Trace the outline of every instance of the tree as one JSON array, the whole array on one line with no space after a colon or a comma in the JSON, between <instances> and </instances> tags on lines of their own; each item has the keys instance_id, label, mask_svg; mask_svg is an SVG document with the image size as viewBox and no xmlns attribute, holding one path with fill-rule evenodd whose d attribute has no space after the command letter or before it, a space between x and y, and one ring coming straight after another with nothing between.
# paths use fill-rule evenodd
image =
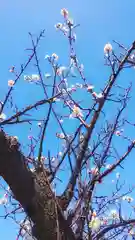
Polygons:
<instances>
[{"instance_id":1,"label":"tree","mask_svg":"<svg viewBox=\"0 0 135 240\"><path fill-rule=\"evenodd\" d=\"M134 127L134 123L130 122L125 113L131 96L132 84L127 82L126 85L119 83L119 77L122 72L135 66L135 42L132 43L130 48L126 48L121 44L115 41L114 44L119 48L116 54L111 44L107 43L104 47L104 52L105 64L109 68L110 76L98 94L94 86L85 76L84 67L80 62L75 51L75 47L76 37L75 33L76 29L79 25L75 25L66 9L62 9L61 14L63 15L64 23L59 23L55 25L56 29L63 33L67 39L69 44L69 57L67 66L60 65L58 57L54 52L52 55L46 55L45 59L51 68L51 73L44 74L41 70L37 49L40 41L44 34L43 30L35 41L33 34L29 33L32 43L31 54L27 62L22 66L19 74L14 66L10 68L10 72L15 76L15 80L8 80L9 89L3 102L1 102L0 125L1 129L0 134L0 174L9 187L5 189L5 193L1 200L5 210L5 218L9 217L13 218L15 222L20 224L20 229L17 238L42 240L49 239L77 240L86 239L92 240L101 239L128 239L129 235L134 239L135 234L134 229L135 221L133 200L132 195L134 190L134 186L127 187L125 182L121 180L121 174L118 172L115 180L110 190L106 192L106 184L117 168L122 172L124 167L124 162L128 161L128 157L134 149L135 144L135 140L126 134L124 130ZM31 84L42 91L43 98L36 100L35 103L29 104L20 109L14 99L14 90L17 86L18 82L23 75L27 85ZM5 127L15 125L21 127L24 125L30 126L30 131L37 122L38 128L34 134L28 136L29 142L27 148L23 153L23 145L16 136L9 136ZM24 75L27 68L33 60L38 74ZM53 137L49 146L46 140L50 133ZM20 221L19 212L23 215L25 221ZM59 182L63 182L61 192L59 188ZM107 114L111 106L112 111L112 115ZM10 114L6 117L5 112L7 108ZM5 188L5 184L2 182L1 187ZM74 85L69 83L74 79ZM119 145L124 149L118 149ZM117 140L117 147L115 143Z\"/></svg>"}]
</instances>

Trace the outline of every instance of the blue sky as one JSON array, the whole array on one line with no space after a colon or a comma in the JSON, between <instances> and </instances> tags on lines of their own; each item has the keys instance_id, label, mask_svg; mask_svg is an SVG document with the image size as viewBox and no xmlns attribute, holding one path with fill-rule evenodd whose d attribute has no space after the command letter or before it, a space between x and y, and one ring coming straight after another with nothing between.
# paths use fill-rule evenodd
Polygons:
<instances>
[{"instance_id":1,"label":"blue sky","mask_svg":"<svg viewBox=\"0 0 135 240\"><path fill-rule=\"evenodd\" d=\"M30 40L27 32L31 32L37 35L43 29L45 29L45 38L42 42L39 50L40 58L43 59L46 54L55 52L59 55L61 63L66 62L67 47L67 43L61 34L57 33L54 27L55 23L62 21L60 14L60 9L64 7L68 9L76 23L80 23L80 26L77 30L77 35L76 50L80 60L84 64L87 77L91 79L90 81L99 88L107 78L109 72L105 66L104 68L103 53L103 48L106 43L114 39L122 43L127 46L129 46L135 38L134 29L135 1L133 0L128 1L124 0L97 0L91 1L87 0L83 1L72 0L64 1L59 0L57 1L52 0L48 1L40 0L36 1L28 0L30 1L6 0L1 2L0 7L0 29L1 33L0 40L0 54L1 58L0 62L1 76L0 80L1 86L0 98L2 100L7 90L7 82L11 77L11 76L8 70L11 65L15 65L19 67L27 57L28 52L24 51L27 47L30 47ZM0 239L9 240L7 239L14 240L16 235L16 230L11 220L0 220ZM30 93L25 85L21 91L16 92L17 100L20 105L25 101L32 102L36 98L37 92ZM135 73L131 72L122 76L124 85L128 81L134 81L135 77ZM125 178L130 170L132 179L133 174L131 168L128 163L128 168L124 173ZM19 136L22 140L24 137L23 132L19 131ZM129 110L132 116L132 108L134 105L133 101ZM43 62L42 67L44 71L45 66ZM10 130L8 126L8 131L11 132L14 128ZM134 133L130 132L133 137ZM134 120L134 116L130 117Z\"/></svg>"}]
</instances>

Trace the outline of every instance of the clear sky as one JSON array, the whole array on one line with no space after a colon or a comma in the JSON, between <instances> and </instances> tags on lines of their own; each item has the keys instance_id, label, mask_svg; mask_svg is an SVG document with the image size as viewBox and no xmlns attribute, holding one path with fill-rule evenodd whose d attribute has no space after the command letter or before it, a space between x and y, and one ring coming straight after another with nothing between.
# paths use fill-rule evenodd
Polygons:
<instances>
[{"instance_id":1,"label":"clear sky","mask_svg":"<svg viewBox=\"0 0 135 240\"><path fill-rule=\"evenodd\" d=\"M127 46L129 46L135 38L134 15L135 17L135 1L133 0L125 1L127 0L96 0L92 1L88 0L72 0L64 1L60 0L56 1L52 0L47 1L41 0L27 0L20 1L16 0L6 0L0 2L0 32L1 30L0 39L0 67L1 71L0 82L0 100L2 100L7 89L7 82L9 78L11 78L8 70L11 65L15 65L19 67L27 57L28 52L24 51L26 47L30 47L30 40L28 36L28 31L38 35L39 31L45 28L45 38L42 43L39 51L42 59L46 55L44 54L56 52L64 63L65 60L66 42L60 34L56 32L54 26L56 23L61 21L60 10L63 7L68 9L75 21L76 22L81 24L77 31L77 38L76 49L79 56L86 69L86 73L96 85L101 86L103 81L107 79L108 74L106 69L103 64L103 48L106 43L114 39L122 43ZM16 230L14 225L11 220L0 220L0 239L5 240L15 240ZM17 101L21 104L24 101L28 99L32 102L33 98L25 88L22 88L21 96L19 92ZM127 76L129 77L128 81L134 81L135 77L135 74L123 76L123 82L127 81ZM131 178L135 175L128 163L128 170L125 171L125 178L130 171L131 173ZM20 139L23 134L20 130L19 135Z\"/></svg>"}]
</instances>

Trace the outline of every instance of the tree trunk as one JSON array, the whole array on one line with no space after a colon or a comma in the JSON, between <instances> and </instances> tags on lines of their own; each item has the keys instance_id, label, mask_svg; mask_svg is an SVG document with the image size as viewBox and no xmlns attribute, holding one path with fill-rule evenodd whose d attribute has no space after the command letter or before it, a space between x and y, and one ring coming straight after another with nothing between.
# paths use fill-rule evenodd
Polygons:
<instances>
[{"instance_id":1,"label":"tree trunk","mask_svg":"<svg viewBox=\"0 0 135 240\"><path fill-rule=\"evenodd\" d=\"M39 240L57 240L61 239L66 240L75 240L75 238L71 228L70 227L64 217L60 207L54 196L47 178L45 170L40 169L35 174L30 171L25 164L25 158L19 149L19 144L16 139L17 138L7 136L3 131L0 131L0 174L8 184L15 197L17 201L19 201L22 206L27 214L32 220L34 225L33 230L33 235ZM60 229L61 235L59 232Z\"/></svg>"}]
</instances>

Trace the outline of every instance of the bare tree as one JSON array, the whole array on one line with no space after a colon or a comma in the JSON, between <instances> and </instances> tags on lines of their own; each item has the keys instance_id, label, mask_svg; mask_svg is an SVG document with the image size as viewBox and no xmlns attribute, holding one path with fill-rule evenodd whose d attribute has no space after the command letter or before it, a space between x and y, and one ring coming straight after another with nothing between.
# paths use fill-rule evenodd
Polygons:
<instances>
[{"instance_id":1,"label":"bare tree","mask_svg":"<svg viewBox=\"0 0 135 240\"><path fill-rule=\"evenodd\" d=\"M109 68L110 76L103 86L99 93L96 92L96 87L85 75L84 68L77 56L75 49L76 36L75 31L78 26L69 18L67 9L62 9L61 12L65 21L55 25L56 29L60 31L68 39L69 49L68 63L65 67L59 63L58 56L54 53L45 57L47 62L51 68L51 73L44 73L41 69L41 64L39 60L37 48L41 39L45 36L43 30L36 39L30 34L32 48L28 49L32 53L25 64L21 66L20 72L18 73L15 66L11 67L10 71L15 80L8 80L9 89L1 105L0 114L0 174L7 184L4 184L2 179L1 186L5 192L4 196L0 201L5 210L5 218L10 217L20 226L20 228L17 238L42 240L49 239L77 240L86 239L90 240L121 239L128 239L129 235L134 239L135 234L134 230L135 220L134 207L132 195L134 191L134 186L127 186L125 181L122 181L120 173L116 173L116 179L109 190L106 189L104 182L110 181L110 177L117 168L123 170L125 161L128 161L128 157L134 149L135 144L135 140L125 133L124 129L134 128L135 124L130 121L130 116L127 117L125 113L131 98L132 87L132 83L127 80L127 84L119 85L119 77L121 73L135 66L135 43L134 41L128 49L114 40L113 45L118 47L117 54L114 49L109 42L104 47L104 57L105 65ZM42 98L37 100L33 103L27 103L21 109L15 98L15 93L13 90L17 88L18 82L24 78L26 84L36 88L40 90ZM23 150L24 144L15 136L9 136L8 129L15 125L20 129L24 126L28 126L27 131L37 128L34 134L29 135L27 148ZM34 63L36 74L26 75L27 67ZM122 150L117 147L116 140L122 146ZM47 142L46 137L51 135L51 142ZM129 214L124 215L125 209L128 209ZM24 220L20 222L20 213ZM59 185L61 183L61 191L58 191ZM4 115L7 110L11 114ZM108 114L108 110L112 109L112 113Z\"/></svg>"}]
</instances>

